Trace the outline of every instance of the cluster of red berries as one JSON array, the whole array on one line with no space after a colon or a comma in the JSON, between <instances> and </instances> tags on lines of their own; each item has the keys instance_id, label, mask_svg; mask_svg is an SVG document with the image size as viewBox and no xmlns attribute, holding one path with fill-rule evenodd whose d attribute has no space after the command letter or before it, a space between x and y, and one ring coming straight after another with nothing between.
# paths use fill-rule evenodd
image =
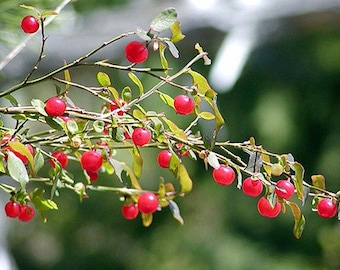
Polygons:
<instances>
[{"instance_id":1,"label":"cluster of red berries","mask_svg":"<svg viewBox=\"0 0 340 270\"><path fill-rule=\"evenodd\" d=\"M19 204L18 202L14 201L10 201L8 202L7 202L4 209L5 211L6 216L12 218L18 218L20 221L27 222L33 219L35 212L34 208L31 205L27 204Z\"/></svg>"},{"instance_id":2,"label":"cluster of red berries","mask_svg":"<svg viewBox=\"0 0 340 270\"><path fill-rule=\"evenodd\" d=\"M157 197L154 193L150 192L146 192L141 194L138 198L137 204L132 203L123 205L121 210L122 214L125 218L130 220L134 219L138 216L139 212L146 214L151 214L155 212L158 208L159 206L159 202Z\"/></svg>"},{"instance_id":3,"label":"cluster of red berries","mask_svg":"<svg viewBox=\"0 0 340 270\"><path fill-rule=\"evenodd\" d=\"M98 172L101 167L103 163L103 158L100 153L94 150L89 150L82 154L80 162L83 169L85 170L89 177L92 182L97 180L98 178Z\"/></svg>"}]
</instances>

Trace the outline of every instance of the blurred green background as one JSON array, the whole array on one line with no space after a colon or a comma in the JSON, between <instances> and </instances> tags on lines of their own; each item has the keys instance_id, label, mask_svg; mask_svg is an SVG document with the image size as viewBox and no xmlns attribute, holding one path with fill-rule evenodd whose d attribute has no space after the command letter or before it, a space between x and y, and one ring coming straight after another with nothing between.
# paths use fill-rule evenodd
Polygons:
<instances>
[{"instance_id":1,"label":"blurred green background","mask_svg":"<svg viewBox=\"0 0 340 270\"><path fill-rule=\"evenodd\" d=\"M302 209L306 217L306 226L302 239L296 240L292 233L293 219L289 211L272 220L261 217L256 210L256 199L244 196L236 187L219 187L212 180L210 171L204 171L203 163L187 161L194 184L193 192L184 198L177 199L185 222L182 227L172 218L168 208L154 215L154 221L150 228L144 228L139 218L133 221L123 219L120 212L121 203L114 194L91 192L90 198L80 203L74 193L63 191L57 201L60 210L48 214L49 220L45 225L39 218L28 224L11 221L8 236L9 248L15 259L18 269L165 269L241 269L340 269L340 228L336 219L324 220L311 211L310 199ZM268 22L278 26L263 37L250 54L241 73L232 88L220 94L218 102L227 123L223 139L240 142L252 136L269 151L280 153L292 153L306 168L306 182L312 174L323 173L327 180L327 188L334 191L339 190L340 130L340 17L339 9L289 16ZM49 27L53 33L61 33L59 37L64 43L82 38L101 42L111 37L136 28L133 15L123 23L110 18L107 23L112 25L112 32L102 39L85 34L89 23L94 23L102 11L128 14L129 8L140 8L142 14L135 14L138 22L142 16L147 22L160 11L160 3L164 5L167 1L138 1L78 0L67 7ZM217 52L228 31L222 31L223 25L217 27L190 26L186 32L186 40L177 45L182 54L179 61L170 62L176 68L183 66L195 53L193 46L198 41L214 62ZM18 26L21 17L26 11L18 8L14 1L4 1L0 3L1 50L7 52L24 37ZM0 85L10 85L24 76L38 52L39 39L37 37L11 64L0 73ZM147 158L142 183L151 186L158 181L157 175L169 177L164 171L153 166L156 152L146 150L143 154ZM92 69L87 73L83 71L73 73L73 80L94 84L97 69ZM50 50L46 63L42 63L42 72L62 63L62 58L57 59ZM37 1L25 1L25 4L50 9L56 8L58 1ZM195 69L209 77L210 68L196 63ZM71 23L75 29L85 30L71 33L63 26L63 22ZM127 83L115 73L118 89ZM87 45L82 45L72 59L87 51ZM170 1L169 5L183 7L183 1ZM31 92L22 98L29 100L40 90ZM106 57L120 61L121 54ZM15 67L23 58L27 66ZM180 20L186 16L178 8ZM38 97L43 100L49 95L45 93ZM100 181L111 181L102 175ZM50 87L53 92L52 85L44 83L43 87ZM116 24L126 28L115 28ZM74 95L75 102L80 96ZM26 54L32 54L31 60ZM64 11L68 16L62 17ZM81 98L80 103L87 99Z\"/></svg>"}]
</instances>

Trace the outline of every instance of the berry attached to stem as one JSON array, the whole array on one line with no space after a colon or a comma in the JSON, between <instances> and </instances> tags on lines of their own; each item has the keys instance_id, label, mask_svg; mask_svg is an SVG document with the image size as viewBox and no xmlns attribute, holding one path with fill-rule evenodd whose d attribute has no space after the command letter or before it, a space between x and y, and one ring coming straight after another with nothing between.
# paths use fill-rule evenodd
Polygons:
<instances>
[{"instance_id":1,"label":"berry attached to stem","mask_svg":"<svg viewBox=\"0 0 340 270\"><path fill-rule=\"evenodd\" d=\"M66 104L64 100L58 97L52 97L46 101L45 106L45 110L48 115L54 117L63 115L66 109Z\"/></svg>"},{"instance_id":2,"label":"berry attached to stem","mask_svg":"<svg viewBox=\"0 0 340 270\"><path fill-rule=\"evenodd\" d=\"M32 220L35 214L35 212L34 208L30 205L23 204L25 205L21 205L21 209L19 215L18 214L18 219L24 222L28 222L28 221Z\"/></svg>"},{"instance_id":3,"label":"berry attached to stem","mask_svg":"<svg viewBox=\"0 0 340 270\"><path fill-rule=\"evenodd\" d=\"M21 27L24 32L27 33L31 34L37 32L39 28L39 20L33 16L30 16L30 15L23 18L21 23Z\"/></svg>"},{"instance_id":4,"label":"berry attached to stem","mask_svg":"<svg viewBox=\"0 0 340 270\"><path fill-rule=\"evenodd\" d=\"M148 129L144 128L135 128L132 134L132 140L136 146L142 146L149 143L151 139L151 133Z\"/></svg>"},{"instance_id":5,"label":"berry attached to stem","mask_svg":"<svg viewBox=\"0 0 340 270\"><path fill-rule=\"evenodd\" d=\"M68 164L68 159L67 155L64 152L58 151L54 152L53 151L52 155L60 164L62 168L65 168ZM50 159L50 164L54 169L56 165L55 162L55 160L54 159Z\"/></svg>"},{"instance_id":6,"label":"berry attached to stem","mask_svg":"<svg viewBox=\"0 0 340 270\"><path fill-rule=\"evenodd\" d=\"M160 152L159 153L157 157L157 161L160 167L164 168L168 168L169 166L170 160L172 155L171 151L167 150L163 150Z\"/></svg>"},{"instance_id":7,"label":"berry attached to stem","mask_svg":"<svg viewBox=\"0 0 340 270\"><path fill-rule=\"evenodd\" d=\"M267 198L263 197L261 197L258 202L257 204L257 208L260 214L265 217L270 218L274 218L278 216L281 210L281 206L279 202L277 200L273 208L272 206Z\"/></svg>"},{"instance_id":8,"label":"berry attached to stem","mask_svg":"<svg viewBox=\"0 0 340 270\"><path fill-rule=\"evenodd\" d=\"M192 113L194 109L195 105L194 102L189 96L185 95L179 95L175 97L174 102L174 107L177 113L183 115L187 115Z\"/></svg>"},{"instance_id":9,"label":"berry attached to stem","mask_svg":"<svg viewBox=\"0 0 340 270\"><path fill-rule=\"evenodd\" d=\"M148 192L144 192L146 193L141 194L138 199L138 207L139 211L146 214L150 214L156 211L159 205L158 199L156 195L154 193Z\"/></svg>"},{"instance_id":10,"label":"berry attached to stem","mask_svg":"<svg viewBox=\"0 0 340 270\"><path fill-rule=\"evenodd\" d=\"M21 207L19 203L15 201L9 201L5 206L5 212L7 217L14 218L18 217L19 213L20 213Z\"/></svg>"},{"instance_id":11,"label":"berry attached to stem","mask_svg":"<svg viewBox=\"0 0 340 270\"><path fill-rule=\"evenodd\" d=\"M93 150L89 150L82 155L81 158L80 162L83 169L88 172L96 172L101 168L103 161L103 159L101 155L97 152Z\"/></svg>"},{"instance_id":12,"label":"berry attached to stem","mask_svg":"<svg viewBox=\"0 0 340 270\"><path fill-rule=\"evenodd\" d=\"M148 57L148 50L144 43L142 43L137 41L133 41L129 43L128 43L125 48L125 55L128 61L132 63L136 63L136 64L144 62Z\"/></svg>"},{"instance_id":13,"label":"berry attached to stem","mask_svg":"<svg viewBox=\"0 0 340 270\"><path fill-rule=\"evenodd\" d=\"M245 194L252 197L256 197L260 195L263 189L263 185L261 181L258 179L253 179L250 177L249 177L245 179L242 184L242 189L244 193Z\"/></svg>"},{"instance_id":14,"label":"berry attached to stem","mask_svg":"<svg viewBox=\"0 0 340 270\"><path fill-rule=\"evenodd\" d=\"M129 204L127 205L123 205L121 210L124 217L125 218L129 220L135 219L138 216L139 212L138 208L136 204Z\"/></svg>"},{"instance_id":15,"label":"berry attached to stem","mask_svg":"<svg viewBox=\"0 0 340 270\"><path fill-rule=\"evenodd\" d=\"M277 183L275 190L276 195L279 197L287 200L291 198L294 194L295 187L294 186L289 180L279 180Z\"/></svg>"},{"instance_id":16,"label":"berry attached to stem","mask_svg":"<svg viewBox=\"0 0 340 270\"><path fill-rule=\"evenodd\" d=\"M230 167L223 164L221 164L219 168L215 169L217 168L214 169L212 174L215 181L217 183L221 185L228 185L232 184L235 179L235 174L234 170Z\"/></svg>"},{"instance_id":17,"label":"berry attached to stem","mask_svg":"<svg viewBox=\"0 0 340 270\"><path fill-rule=\"evenodd\" d=\"M331 199L327 198L324 198L320 200L317 205L317 211L320 217L327 218L331 218L335 216L337 212L337 206L335 202Z\"/></svg>"}]
</instances>

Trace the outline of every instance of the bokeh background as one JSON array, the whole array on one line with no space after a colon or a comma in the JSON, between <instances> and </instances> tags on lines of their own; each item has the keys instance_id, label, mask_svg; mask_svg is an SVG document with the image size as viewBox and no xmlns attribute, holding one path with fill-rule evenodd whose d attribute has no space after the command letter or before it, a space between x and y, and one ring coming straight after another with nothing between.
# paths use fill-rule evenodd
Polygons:
<instances>
[{"instance_id":1,"label":"bokeh background","mask_svg":"<svg viewBox=\"0 0 340 270\"><path fill-rule=\"evenodd\" d=\"M164 8L171 6L177 9L186 39L178 44L181 59L169 62L175 68L179 68L195 55L194 45L197 41L208 52L213 64L208 67L196 63L194 68L209 78L211 84L219 94L219 105L227 124L220 135L220 139L241 142L252 136L269 151L280 153L292 153L306 168L306 182L312 174L323 173L327 180L327 189L339 191L340 167L340 1L256 0L167 1L159 0L118 1L108 0L80 0L71 2L47 28L48 39L45 59L38 72L44 73L62 64L64 59L70 61L114 36L140 27L146 29L150 20ZM28 224L1 218L1 237L4 256L0 256L0 264L4 265L6 253L13 257L13 269L166 269L241 269L340 269L340 228L336 219L324 220L311 211L310 199L302 209L306 217L306 226L302 239L296 240L292 234L293 220L289 211L272 220L261 217L256 210L256 199L246 197L235 187L219 187L212 180L210 171L205 171L201 162L187 162L191 175L195 182L192 193L178 201L185 223L182 227L172 218L168 209L155 214L152 226L144 229L139 218L131 222L122 218L120 211L121 203L116 195L104 193L90 193L90 199L80 202L73 192L64 191L56 200L60 210L49 213L49 221L45 224L38 218ZM0 5L0 62L26 37L19 27L21 18L28 12L18 7L22 2L10 0L1 0ZM4 89L20 81L31 68L38 54L40 40L37 34L18 55L0 71L0 88ZM146 165L142 180L145 185L157 184L159 175L167 177L166 173L154 166L155 151L145 151ZM23 104L36 97L44 101L53 91L52 83L44 83L34 88L28 88L20 98ZM120 63L124 61L122 55L124 40L96 55L93 60L106 59ZM73 80L95 85L95 75L98 69L72 71ZM31 0L23 3L46 9L55 9L62 0ZM119 90L126 83L120 74L111 73ZM97 106L75 92L73 99L89 106ZM1 194L1 205L5 204L8 195ZM158 64L151 56L147 64ZM111 181L103 175L100 181ZM201 126L202 130L209 130L208 126ZM75 166L74 173L81 173Z\"/></svg>"}]
</instances>

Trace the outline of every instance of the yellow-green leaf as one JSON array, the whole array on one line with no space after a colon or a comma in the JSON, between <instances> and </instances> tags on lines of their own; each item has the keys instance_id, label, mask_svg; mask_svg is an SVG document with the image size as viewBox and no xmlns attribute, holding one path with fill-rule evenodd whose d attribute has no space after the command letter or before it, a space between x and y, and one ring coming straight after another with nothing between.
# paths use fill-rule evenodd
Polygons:
<instances>
[{"instance_id":1,"label":"yellow-green leaf","mask_svg":"<svg viewBox=\"0 0 340 270\"><path fill-rule=\"evenodd\" d=\"M292 162L294 163L290 163L290 167L295 171L295 175L292 176L293 181L296 189L297 195L300 200L302 200L304 196L303 182L304 176L304 170L303 166L300 163L296 162Z\"/></svg>"},{"instance_id":2,"label":"yellow-green leaf","mask_svg":"<svg viewBox=\"0 0 340 270\"><path fill-rule=\"evenodd\" d=\"M181 163L180 162L178 169L178 176L181 187L181 192L183 193L187 193L191 191L192 189L192 181L187 171L185 166Z\"/></svg>"},{"instance_id":3,"label":"yellow-green leaf","mask_svg":"<svg viewBox=\"0 0 340 270\"><path fill-rule=\"evenodd\" d=\"M10 176L16 181L20 183L22 189L24 190L26 185L29 181L29 177L25 166L21 159L16 156L13 152L9 151L8 150L7 168Z\"/></svg>"},{"instance_id":4,"label":"yellow-green leaf","mask_svg":"<svg viewBox=\"0 0 340 270\"><path fill-rule=\"evenodd\" d=\"M161 92L159 92L159 96L162 101L166 104L173 108L174 108L174 99L170 96Z\"/></svg>"},{"instance_id":5,"label":"yellow-green leaf","mask_svg":"<svg viewBox=\"0 0 340 270\"><path fill-rule=\"evenodd\" d=\"M34 160L33 156L26 146L23 144L17 141L9 141L8 144L11 149L16 152L19 153L24 156L28 159L29 168L30 168L32 174L34 175L34 170L35 172L34 165Z\"/></svg>"},{"instance_id":6,"label":"yellow-green leaf","mask_svg":"<svg viewBox=\"0 0 340 270\"><path fill-rule=\"evenodd\" d=\"M103 72L98 72L97 75L97 80L100 85L104 87L107 87L111 85L111 81L109 75Z\"/></svg>"},{"instance_id":7,"label":"yellow-green leaf","mask_svg":"<svg viewBox=\"0 0 340 270\"><path fill-rule=\"evenodd\" d=\"M129 72L128 75L131 80L138 86L140 94L139 92L140 97L144 92L144 88L142 83L138 77L132 72Z\"/></svg>"},{"instance_id":8,"label":"yellow-green leaf","mask_svg":"<svg viewBox=\"0 0 340 270\"><path fill-rule=\"evenodd\" d=\"M325 180L324 176L322 175L312 175L311 178L313 186L316 187L315 192L316 193L321 193L323 192L318 189L324 190L326 189Z\"/></svg>"},{"instance_id":9,"label":"yellow-green leaf","mask_svg":"<svg viewBox=\"0 0 340 270\"><path fill-rule=\"evenodd\" d=\"M215 115L210 112L202 112L198 114L200 115L199 116L204 119L207 120L211 120L215 119Z\"/></svg>"},{"instance_id":10,"label":"yellow-green leaf","mask_svg":"<svg viewBox=\"0 0 340 270\"><path fill-rule=\"evenodd\" d=\"M270 162L270 158L268 154L264 153L262 153L261 156L263 163L263 167L269 177L271 177L271 166L267 164L271 163Z\"/></svg>"},{"instance_id":11,"label":"yellow-green leaf","mask_svg":"<svg viewBox=\"0 0 340 270\"><path fill-rule=\"evenodd\" d=\"M192 77L193 79L193 85L197 86L198 93L202 95L205 95L208 90L211 90L210 84L209 86L207 79L204 76L197 72L192 70L193 69L189 69L188 72Z\"/></svg>"},{"instance_id":12,"label":"yellow-green leaf","mask_svg":"<svg viewBox=\"0 0 340 270\"><path fill-rule=\"evenodd\" d=\"M293 233L296 238L299 239L302 235L304 229L305 223L305 218L302 214L300 209L295 202L287 201L288 206L289 205L293 215L294 219L294 224Z\"/></svg>"},{"instance_id":13,"label":"yellow-green leaf","mask_svg":"<svg viewBox=\"0 0 340 270\"><path fill-rule=\"evenodd\" d=\"M133 110L133 117L137 119L142 121L146 120L146 118L145 114L141 111L137 109Z\"/></svg>"},{"instance_id":14,"label":"yellow-green leaf","mask_svg":"<svg viewBox=\"0 0 340 270\"><path fill-rule=\"evenodd\" d=\"M132 164L133 171L137 179L139 179L141 177L143 164L143 160L138 148L139 147L133 147L130 151L131 154L133 158L133 166Z\"/></svg>"},{"instance_id":15,"label":"yellow-green leaf","mask_svg":"<svg viewBox=\"0 0 340 270\"><path fill-rule=\"evenodd\" d=\"M185 38L185 35L183 35L181 30L180 23L181 22L177 21L171 25L170 28L172 34L171 41L175 43L180 41Z\"/></svg>"},{"instance_id":16,"label":"yellow-green leaf","mask_svg":"<svg viewBox=\"0 0 340 270\"><path fill-rule=\"evenodd\" d=\"M147 214L143 213L141 214L142 218L143 226L148 227L152 224L153 219L153 215L151 214Z\"/></svg>"},{"instance_id":17,"label":"yellow-green leaf","mask_svg":"<svg viewBox=\"0 0 340 270\"><path fill-rule=\"evenodd\" d=\"M161 64L161 65L164 70L165 75L169 74L168 73L168 63L165 56L165 51L166 47L163 43L159 43L159 53Z\"/></svg>"},{"instance_id":18,"label":"yellow-green leaf","mask_svg":"<svg viewBox=\"0 0 340 270\"><path fill-rule=\"evenodd\" d=\"M170 120L164 117L162 117L163 121L167 124L170 129L175 135L176 136L182 139L186 140L187 138L187 137L183 130L181 129L174 123Z\"/></svg>"}]
</instances>

